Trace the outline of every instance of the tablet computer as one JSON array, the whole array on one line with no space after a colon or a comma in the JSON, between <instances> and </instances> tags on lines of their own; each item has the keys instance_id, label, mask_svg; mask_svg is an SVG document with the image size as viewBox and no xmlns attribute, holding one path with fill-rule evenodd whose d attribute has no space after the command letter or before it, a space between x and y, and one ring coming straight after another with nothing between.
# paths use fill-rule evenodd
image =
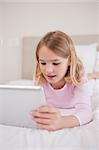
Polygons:
<instances>
[{"instance_id":1,"label":"tablet computer","mask_svg":"<svg viewBox=\"0 0 99 150\"><path fill-rule=\"evenodd\" d=\"M27 127L32 128L37 127L37 124L31 119L31 115L30 114L32 110L42 105L46 104L46 102L44 92L42 87L38 86L28 86L10 85L0 85L0 124L15 126L22 127Z\"/></svg>"}]
</instances>

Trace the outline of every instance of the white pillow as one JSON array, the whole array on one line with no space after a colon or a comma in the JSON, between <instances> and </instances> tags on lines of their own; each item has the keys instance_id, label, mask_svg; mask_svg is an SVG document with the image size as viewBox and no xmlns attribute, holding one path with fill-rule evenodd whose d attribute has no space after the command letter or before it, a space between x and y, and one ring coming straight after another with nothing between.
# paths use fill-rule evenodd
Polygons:
<instances>
[{"instance_id":1,"label":"white pillow","mask_svg":"<svg viewBox=\"0 0 99 150\"><path fill-rule=\"evenodd\" d=\"M18 80L10 81L4 84L13 85L24 85L29 86L33 85L33 80L27 80L23 79L21 80L22 79Z\"/></svg>"},{"instance_id":2,"label":"white pillow","mask_svg":"<svg viewBox=\"0 0 99 150\"><path fill-rule=\"evenodd\" d=\"M75 45L75 49L79 58L81 59L85 68L85 72L88 73L92 73L94 70L96 57L97 51L97 44L95 43L87 45Z\"/></svg>"},{"instance_id":3,"label":"white pillow","mask_svg":"<svg viewBox=\"0 0 99 150\"><path fill-rule=\"evenodd\" d=\"M96 108L99 108L99 79L96 79L95 82L92 95L91 99L92 107L93 110L96 110Z\"/></svg>"}]
</instances>

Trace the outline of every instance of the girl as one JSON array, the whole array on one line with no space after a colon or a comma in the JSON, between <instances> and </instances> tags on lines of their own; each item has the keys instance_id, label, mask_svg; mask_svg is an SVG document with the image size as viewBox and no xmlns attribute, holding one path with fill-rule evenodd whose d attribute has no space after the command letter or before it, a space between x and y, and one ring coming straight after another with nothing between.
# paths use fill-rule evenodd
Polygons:
<instances>
[{"instance_id":1,"label":"girl","mask_svg":"<svg viewBox=\"0 0 99 150\"><path fill-rule=\"evenodd\" d=\"M73 43L70 37L64 33L60 31L53 31L55 32L50 32L48 33L42 38L38 44L36 51L36 57L37 61L36 72L35 79L36 77L36 82L43 87L45 94L46 100L48 104L40 107L36 109L36 110L32 112L32 118L39 126L41 128L51 131L57 130L65 128L73 127L85 124L91 121L92 117L92 112L90 102L90 95L88 91L88 82L86 77L84 73L84 69L82 63L77 56L75 50ZM64 112L66 113L62 114L62 110L66 111Z\"/></svg>"}]
</instances>

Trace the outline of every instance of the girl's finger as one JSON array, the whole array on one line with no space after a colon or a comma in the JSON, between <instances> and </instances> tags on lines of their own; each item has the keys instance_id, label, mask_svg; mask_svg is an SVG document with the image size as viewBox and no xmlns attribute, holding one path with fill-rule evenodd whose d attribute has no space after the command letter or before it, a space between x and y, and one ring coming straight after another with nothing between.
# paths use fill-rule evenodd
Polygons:
<instances>
[{"instance_id":1,"label":"girl's finger","mask_svg":"<svg viewBox=\"0 0 99 150\"><path fill-rule=\"evenodd\" d=\"M49 120L51 119L47 119L35 117L34 118L33 120L37 122L38 124L49 125L51 121Z\"/></svg>"},{"instance_id":2,"label":"girl's finger","mask_svg":"<svg viewBox=\"0 0 99 150\"><path fill-rule=\"evenodd\" d=\"M53 113L57 112L57 109L54 107L50 105L46 105L39 107L37 110L40 112L46 112Z\"/></svg>"},{"instance_id":3,"label":"girl's finger","mask_svg":"<svg viewBox=\"0 0 99 150\"><path fill-rule=\"evenodd\" d=\"M53 126L44 124L39 124L38 122L38 127L44 129L48 130L49 131L55 131L56 130Z\"/></svg>"},{"instance_id":4,"label":"girl's finger","mask_svg":"<svg viewBox=\"0 0 99 150\"><path fill-rule=\"evenodd\" d=\"M51 119L55 118L55 113L49 113L41 112L43 113L39 112L35 112L31 115L33 115L33 117L38 117L42 118Z\"/></svg>"}]
</instances>

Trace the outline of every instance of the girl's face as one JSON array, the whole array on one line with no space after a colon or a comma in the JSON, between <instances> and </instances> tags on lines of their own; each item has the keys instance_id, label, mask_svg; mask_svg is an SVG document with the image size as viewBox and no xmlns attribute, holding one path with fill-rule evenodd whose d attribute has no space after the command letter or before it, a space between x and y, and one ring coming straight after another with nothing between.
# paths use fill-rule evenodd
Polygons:
<instances>
[{"instance_id":1,"label":"girl's face","mask_svg":"<svg viewBox=\"0 0 99 150\"><path fill-rule=\"evenodd\" d=\"M40 48L38 56L39 57L39 61L40 69L43 75L49 84L50 84L55 88L60 88L65 84L65 80L64 77L67 71L68 65L68 57L67 59L59 56L57 55L48 48L45 46L44 46Z\"/></svg>"}]
</instances>

